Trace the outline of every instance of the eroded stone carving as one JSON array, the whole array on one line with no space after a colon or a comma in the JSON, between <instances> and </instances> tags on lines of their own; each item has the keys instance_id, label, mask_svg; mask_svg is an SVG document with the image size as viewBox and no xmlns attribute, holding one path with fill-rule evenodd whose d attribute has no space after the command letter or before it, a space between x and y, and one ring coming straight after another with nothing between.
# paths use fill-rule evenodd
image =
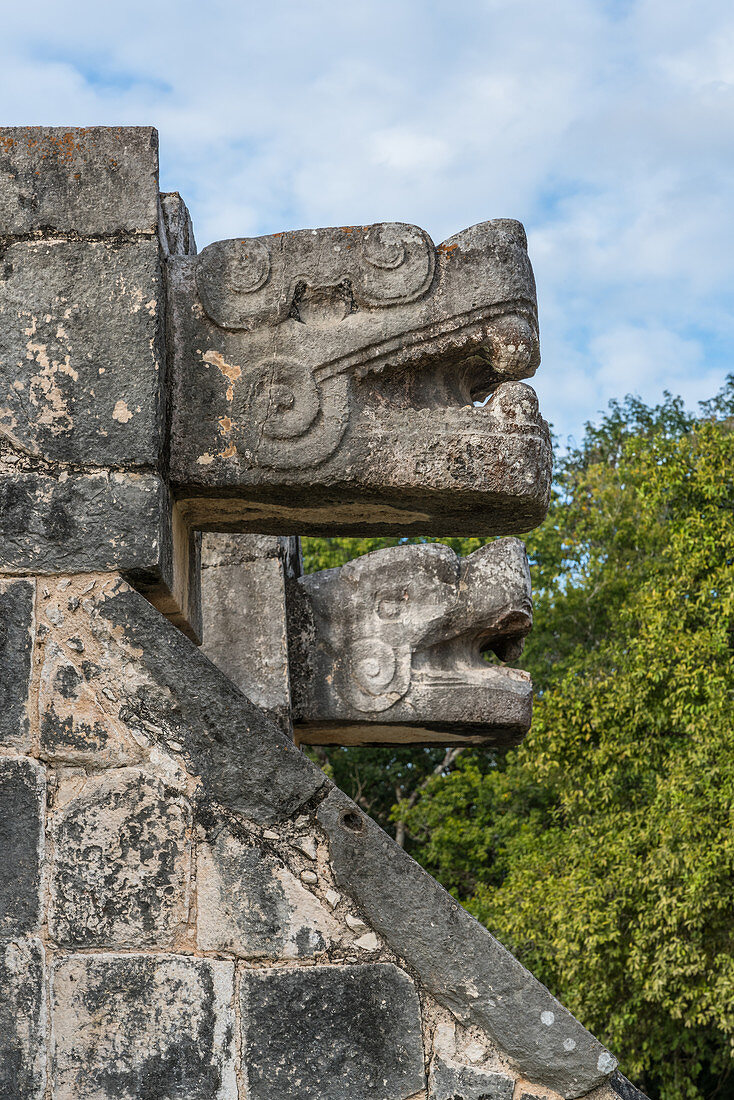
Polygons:
<instances>
[{"instance_id":1,"label":"eroded stone carving","mask_svg":"<svg viewBox=\"0 0 734 1100\"><path fill-rule=\"evenodd\" d=\"M521 541L510 537L490 543L463 560L442 544L402 545L374 552L338 568L300 577L300 595L290 619L291 645L291 684L296 738L308 743L432 740L447 743L468 739L502 745L519 743L531 724L532 687L528 673L499 663L488 664L483 655L492 652L503 662L517 658L532 622L529 568Z\"/></svg>"},{"instance_id":2,"label":"eroded stone carving","mask_svg":"<svg viewBox=\"0 0 734 1100\"><path fill-rule=\"evenodd\" d=\"M386 306L414 301L424 296L432 281L435 264L435 247L426 233L416 227L392 223L341 229L305 230L265 237L216 242L203 250L196 265L196 286L205 311L211 320L221 328L248 331L265 324L276 324L299 312L312 295L336 288L339 300L358 308Z\"/></svg>"},{"instance_id":3,"label":"eroded stone carving","mask_svg":"<svg viewBox=\"0 0 734 1100\"><path fill-rule=\"evenodd\" d=\"M476 225L436 247L424 231L402 223L299 231L258 238L216 242L196 257L174 256L168 260L173 354L172 480L190 523L215 529L284 531L289 520L305 531L375 529L436 531L444 523L454 532L491 533L523 531L537 523L547 508L550 462L549 437L533 391L518 380L532 376L539 362L535 291L523 228L516 221L500 220Z\"/></svg>"}]
</instances>

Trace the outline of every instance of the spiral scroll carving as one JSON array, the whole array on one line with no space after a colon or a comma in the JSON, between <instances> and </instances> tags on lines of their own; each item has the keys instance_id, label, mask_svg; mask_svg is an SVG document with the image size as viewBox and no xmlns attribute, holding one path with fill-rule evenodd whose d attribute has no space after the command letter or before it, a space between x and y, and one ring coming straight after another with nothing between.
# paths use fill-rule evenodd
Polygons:
<instances>
[{"instance_id":1,"label":"spiral scroll carving","mask_svg":"<svg viewBox=\"0 0 734 1100\"><path fill-rule=\"evenodd\" d=\"M278 239L266 237L223 241L207 246L196 259L195 270L197 292L207 316L222 329L252 331L260 326L280 324L289 319L297 288L302 285L312 291L333 289L343 283L348 284L358 307L384 308L417 300L429 291L435 270L435 248L429 236L417 227L401 223L380 223L370 226L300 231L279 235Z\"/></svg>"},{"instance_id":2,"label":"spiral scroll carving","mask_svg":"<svg viewBox=\"0 0 734 1100\"><path fill-rule=\"evenodd\" d=\"M248 375L248 393L245 403L248 413L246 431L250 436L249 445L262 465L280 469L315 466L326 460L337 448L345 431L349 415L349 378L342 374L317 383L309 367L292 360L278 359L261 364Z\"/></svg>"},{"instance_id":3,"label":"spiral scroll carving","mask_svg":"<svg viewBox=\"0 0 734 1100\"><path fill-rule=\"evenodd\" d=\"M386 270L396 269L406 261L406 247L405 242L401 237L398 227L389 224L373 226L366 234L363 245L363 257L368 264L374 267Z\"/></svg>"},{"instance_id":4,"label":"spiral scroll carving","mask_svg":"<svg viewBox=\"0 0 734 1100\"><path fill-rule=\"evenodd\" d=\"M295 439L307 432L320 412L320 401L318 388L311 372L301 364L283 360L261 366L253 381L250 404L255 420L261 427L264 435L273 440Z\"/></svg>"},{"instance_id":5,"label":"spiral scroll carving","mask_svg":"<svg viewBox=\"0 0 734 1100\"><path fill-rule=\"evenodd\" d=\"M270 252L261 238L244 238L220 242L205 248L198 258L196 269L197 291L207 314L222 327L248 329L257 318L257 309L253 314L252 296L262 289L269 280L271 269Z\"/></svg>"},{"instance_id":6,"label":"spiral scroll carving","mask_svg":"<svg viewBox=\"0 0 734 1100\"><path fill-rule=\"evenodd\" d=\"M400 223L379 223L364 229L361 243L362 264L359 276L361 298L369 305L381 306L416 300L426 292L433 278L435 259L434 246L427 234L416 227Z\"/></svg>"},{"instance_id":7,"label":"spiral scroll carving","mask_svg":"<svg viewBox=\"0 0 734 1100\"><path fill-rule=\"evenodd\" d=\"M355 707L364 712L381 712L392 706L407 692L410 682L410 650L403 647L395 649L379 638L372 637L358 640L351 645L345 659L344 693Z\"/></svg>"}]
</instances>

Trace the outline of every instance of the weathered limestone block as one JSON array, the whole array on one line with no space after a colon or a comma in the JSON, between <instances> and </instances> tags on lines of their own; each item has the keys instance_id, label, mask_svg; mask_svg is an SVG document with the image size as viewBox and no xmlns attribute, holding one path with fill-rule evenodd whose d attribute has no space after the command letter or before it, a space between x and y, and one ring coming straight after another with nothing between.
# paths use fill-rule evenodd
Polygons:
<instances>
[{"instance_id":1,"label":"weathered limestone block","mask_svg":"<svg viewBox=\"0 0 734 1100\"><path fill-rule=\"evenodd\" d=\"M4 1100L42 1100L45 1095L46 1037L46 1009L44 993L44 951L40 941L30 938L0 941L0 1079L0 1097Z\"/></svg>"},{"instance_id":2,"label":"weathered limestone block","mask_svg":"<svg viewBox=\"0 0 734 1100\"><path fill-rule=\"evenodd\" d=\"M26 580L0 581L0 745L19 752L27 751L30 747L30 735L28 705L34 634L34 616L35 582Z\"/></svg>"},{"instance_id":3,"label":"weathered limestone block","mask_svg":"<svg viewBox=\"0 0 734 1100\"><path fill-rule=\"evenodd\" d=\"M163 474L167 467L164 440L166 387L161 258L172 247L193 245L182 224L189 218L182 203L158 203L157 133L150 128L0 128L0 241L4 259L0 275L0 571L52 573L120 568L186 633L199 640L197 539L176 512Z\"/></svg>"},{"instance_id":4,"label":"weathered limestone block","mask_svg":"<svg viewBox=\"0 0 734 1100\"><path fill-rule=\"evenodd\" d=\"M291 617L291 671L296 740L308 743L359 743L407 741L467 742L512 745L520 742L531 725L532 685L527 672L484 660L483 653L491 651L502 661L517 659L532 622L530 576L524 546L517 539L500 539L461 559L442 544L402 545L380 550L336 568L301 577L297 584L302 596Z\"/></svg>"},{"instance_id":5,"label":"weathered limestone block","mask_svg":"<svg viewBox=\"0 0 734 1100\"><path fill-rule=\"evenodd\" d=\"M167 792L162 782L138 769L128 768L97 775L71 774L59 782L53 826L54 854L51 887L50 935L60 944L123 947L155 946L161 948L174 947L188 918L188 896L191 856L191 813L186 801Z\"/></svg>"},{"instance_id":6,"label":"weathered limestone block","mask_svg":"<svg viewBox=\"0 0 734 1100\"><path fill-rule=\"evenodd\" d=\"M425 1089L420 1012L416 990L406 974L391 964L366 964L358 966L337 966L251 971L241 973L242 1053L248 1100L290 1100L294 1097L317 1100L406 1100Z\"/></svg>"},{"instance_id":7,"label":"weathered limestone block","mask_svg":"<svg viewBox=\"0 0 734 1100\"><path fill-rule=\"evenodd\" d=\"M162 357L159 339L162 284L157 239L129 243L47 240L13 243L4 251L0 295L0 433L16 452L86 467L156 466L159 461L163 426Z\"/></svg>"},{"instance_id":8,"label":"weathered limestone block","mask_svg":"<svg viewBox=\"0 0 734 1100\"><path fill-rule=\"evenodd\" d=\"M158 135L153 127L96 127L84 128L31 126L0 128L0 236L22 236L35 233L74 233L87 236L155 233L157 221L158 183Z\"/></svg>"},{"instance_id":9,"label":"weathered limestone block","mask_svg":"<svg viewBox=\"0 0 734 1100\"><path fill-rule=\"evenodd\" d=\"M144 754L140 743L114 714L111 702L97 684L99 670L86 654L84 643L71 627L65 646L52 639L44 642L39 689L40 750L44 760L94 767L118 767L139 762ZM64 617L63 600L60 607L53 601L46 610L54 618Z\"/></svg>"},{"instance_id":10,"label":"weathered limestone block","mask_svg":"<svg viewBox=\"0 0 734 1100\"><path fill-rule=\"evenodd\" d=\"M337 885L350 893L370 923L398 955L415 970L427 991L464 1023L480 1026L523 1076L554 1089L570 1100L603 1083L616 1066L616 1061L524 967L419 866L341 792L333 791L321 804L316 815L329 836L330 857Z\"/></svg>"},{"instance_id":11,"label":"weathered limestone block","mask_svg":"<svg viewBox=\"0 0 734 1100\"><path fill-rule=\"evenodd\" d=\"M106 471L85 475L61 473L49 474L24 463L5 469L0 455L0 568L7 572L32 572L44 574L118 569L152 584L162 577L173 583L173 552L170 536L170 499L162 479L156 474Z\"/></svg>"},{"instance_id":12,"label":"weathered limestone block","mask_svg":"<svg viewBox=\"0 0 734 1100\"><path fill-rule=\"evenodd\" d=\"M437 1060L432 1067L430 1075L429 1100L512 1100L515 1083L514 1079L504 1074L496 1073L488 1073L470 1066L457 1067Z\"/></svg>"},{"instance_id":13,"label":"weathered limestone block","mask_svg":"<svg viewBox=\"0 0 734 1100\"><path fill-rule=\"evenodd\" d=\"M323 773L308 760L292 741L181 633L155 611L140 595L121 581L102 594L92 592L100 641L107 647L106 666L111 669L120 690L120 716L132 728L160 730L161 741L178 744L191 772L201 778L207 796L261 824L293 817L329 783Z\"/></svg>"},{"instance_id":14,"label":"weathered limestone block","mask_svg":"<svg viewBox=\"0 0 734 1100\"><path fill-rule=\"evenodd\" d=\"M197 942L201 951L226 951L247 959L309 958L323 954L339 934L339 928L330 914L281 861L253 846L241 842L224 828L208 843L199 843L197 851Z\"/></svg>"},{"instance_id":15,"label":"weathered limestone block","mask_svg":"<svg viewBox=\"0 0 734 1100\"><path fill-rule=\"evenodd\" d=\"M288 639L286 605L286 576L294 572L293 559L299 555L298 540L266 536L211 534L204 535L202 550L202 572L203 652L257 705L264 708L290 734L290 688L288 670Z\"/></svg>"},{"instance_id":16,"label":"weathered limestone block","mask_svg":"<svg viewBox=\"0 0 734 1100\"><path fill-rule=\"evenodd\" d=\"M108 955L74 955L55 964L52 992L54 1041L51 1100L216 1100L237 1100L234 1060L234 1014L232 1008L234 967L231 963L178 956Z\"/></svg>"},{"instance_id":17,"label":"weathered limestone block","mask_svg":"<svg viewBox=\"0 0 734 1100\"><path fill-rule=\"evenodd\" d=\"M434 1003L431 1007L428 1089L428 1100L513 1100L516 1087L516 1077L508 1071L501 1053L481 1029L459 1025L454 1015Z\"/></svg>"},{"instance_id":18,"label":"weathered limestone block","mask_svg":"<svg viewBox=\"0 0 734 1100\"><path fill-rule=\"evenodd\" d=\"M167 262L173 348L171 477L190 523L212 529L269 532L340 533L504 533L528 530L544 518L549 494L550 442L533 390L516 380L533 375L539 361L534 281L520 224L501 220L473 226L436 248L422 229L400 224L301 231L211 244L196 258L173 257ZM485 408L474 405L491 394Z\"/></svg>"},{"instance_id":19,"label":"weathered limestone block","mask_svg":"<svg viewBox=\"0 0 734 1100\"><path fill-rule=\"evenodd\" d=\"M45 770L32 759L0 757L0 875L0 940L36 931L40 920L41 869L44 835L45 801Z\"/></svg>"}]
</instances>

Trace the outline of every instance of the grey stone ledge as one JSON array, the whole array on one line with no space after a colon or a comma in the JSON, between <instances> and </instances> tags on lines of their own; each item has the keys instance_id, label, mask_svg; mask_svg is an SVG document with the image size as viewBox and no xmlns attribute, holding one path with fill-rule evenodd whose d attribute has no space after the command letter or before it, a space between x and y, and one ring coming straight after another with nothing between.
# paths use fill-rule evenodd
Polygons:
<instances>
[{"instance_id":1,"label":"grey stone ledge","mask_svg":"<svg viewBox=\"0 0 734 1100\"><path fill-rule=\"evenodd\" d=\"M554 1089L568 1100L579 1097L605 1081L617 1065L612 1055L473 917L340 791L332 791L318 809L317 817L329 837L330 856L337 884L355 900L369 923L416 973L427 990L464 1023L482 1027L520 1072L531 1080Z\"/></svg>"},{"instance_id":2,"label":"grey stone ledge","mask_svg":"<svg viewBox=\"0 0 734 1100\"><path fill-rule=\"evenodd\" d=\"M609 1083L614 1092L623 1100L648 1100L647 1096L631 1082L621 1072L617 1071L610 1078Z\"/></svg>"}]
</instances>

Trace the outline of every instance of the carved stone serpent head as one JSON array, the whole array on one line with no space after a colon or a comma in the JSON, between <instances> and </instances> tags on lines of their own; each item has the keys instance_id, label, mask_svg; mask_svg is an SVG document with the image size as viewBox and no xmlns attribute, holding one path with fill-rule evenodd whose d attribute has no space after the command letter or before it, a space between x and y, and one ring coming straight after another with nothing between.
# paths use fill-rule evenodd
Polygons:
<instances>
[{"instance_id":1,"label":"carved stone serpent head","mask_svg":"<svg viewBox=\"0 0 734 1100\"><path fill-rule=\"evenodd\" d=\"M425 739L443 742L476 740L497 744L516 744L530 727L532 686L528 674L506 664L519 656L532 620L529 571L523 543L514 538L504 538L484 546L466 558L458 558L450 548L439 544L400 545L355 559L343 567L301 577L299 585L310 610L312 629L310 669L296 669L293 687L296 733L303 742L345 742L345 729L353 728L355 739L375 740L396 741L403 726L405 740L416 740L416 727L422 728Z\"/></svg>"},{"instance_id":2,"label":"carved stone serpent head","mask_svg":"<svg viewBox=\"0 0 734 1100\"><path fill-rule=\"evenodd\" d=\"M547 508L550 466L549 437L533 391L519 380L533 375L539 361L535 290L523 228L515 221L483 222L436 247L419 227L393 223L294 232L212 243L198 256L171 256L168 261L169 312L172 382L171 478L184 512L193 526L236 530L283 531L290 521L301 532L375 530L470 533L522 531L538 523Z\"/></svg>"}]
</instances>

